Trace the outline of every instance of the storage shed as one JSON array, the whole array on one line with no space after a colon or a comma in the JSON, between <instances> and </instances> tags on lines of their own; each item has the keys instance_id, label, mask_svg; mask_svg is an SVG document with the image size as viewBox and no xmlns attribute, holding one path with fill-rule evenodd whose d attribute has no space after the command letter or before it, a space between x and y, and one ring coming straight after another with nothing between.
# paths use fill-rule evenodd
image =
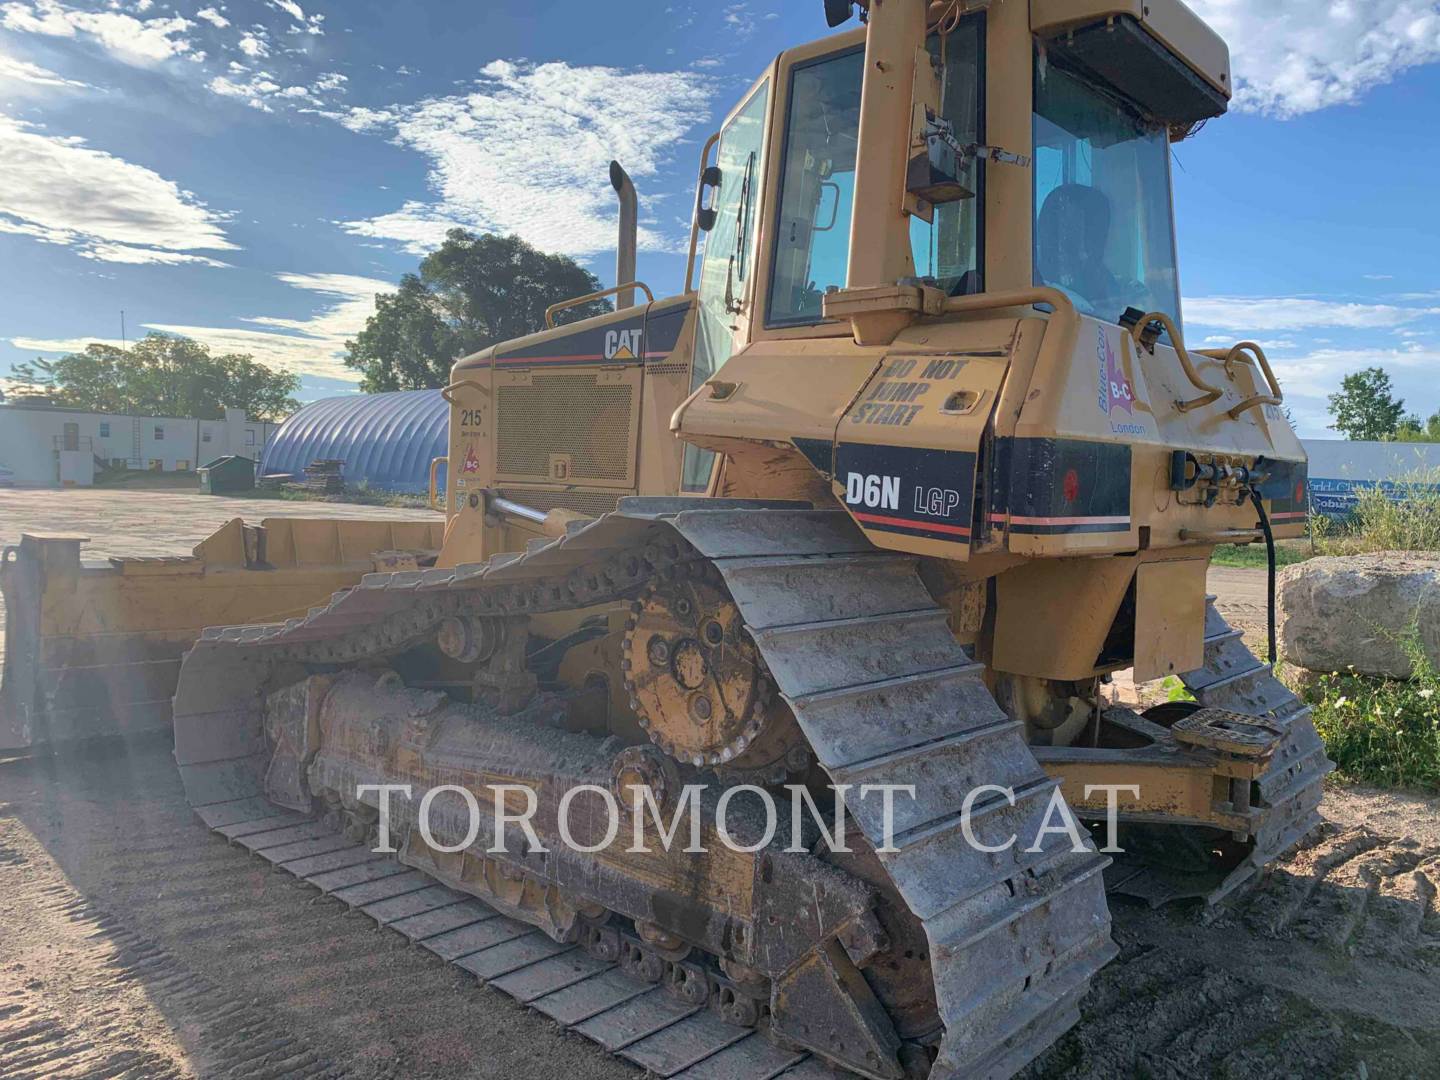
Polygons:
<instances>
[{"instance_id":1,"label":"storage shed","mask_svg":"<svg viewBox=\"0 0 1440 1080\"><path fill-rule=\"evenodd\" d=\"M277 474L302 474L306 466L319 459L342 459L345 484L402 492L426 492L430 460L448 453L448 407L438 389L374 394L360 394L324 399L307 404L285 421L268 444L261 465L261 477ZM439 475L443 491L444 470Z\"/></svg>"},{"instance_id":2,"label":"storage shed","mask_svg":"<svg viewBox=\"0 0 1440 1080\"><path fill-rule=\"evenodd\" d=\"M253 490L255 486L254 461L243 456L227 455L210 462L198 469L199 487L202 494L225 494L233 492Z\"/></svg>"}]
</instances>

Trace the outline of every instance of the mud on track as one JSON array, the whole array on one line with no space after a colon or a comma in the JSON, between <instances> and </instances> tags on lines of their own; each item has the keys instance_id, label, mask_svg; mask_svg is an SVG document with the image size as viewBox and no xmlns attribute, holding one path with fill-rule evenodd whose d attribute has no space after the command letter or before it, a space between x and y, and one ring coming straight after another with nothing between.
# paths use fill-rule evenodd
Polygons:
<instances>
[{"instance_id":1,"label":"mud on track","mask_svg":"<svg viewBox=\"0 0 1440 1080\"><path fill-rule=\"evenodd\" d=\"M335 903L209 833L187 808L164 740L98 745L77 756L0 763L0 1077L511 1077L583 1079L638 1076L633 1069L357 916L343 916ZM1440 1077L1440 916L1435 905L1440 843L1388 838L1354 823L1335 825L1219 917L1191 909L1152 910L1112 899L1120 958L1101 973L1083 1007L1083 1022L1025 1072L1027 1080L1113 1078Z\"/></svg>"}]
</instances>

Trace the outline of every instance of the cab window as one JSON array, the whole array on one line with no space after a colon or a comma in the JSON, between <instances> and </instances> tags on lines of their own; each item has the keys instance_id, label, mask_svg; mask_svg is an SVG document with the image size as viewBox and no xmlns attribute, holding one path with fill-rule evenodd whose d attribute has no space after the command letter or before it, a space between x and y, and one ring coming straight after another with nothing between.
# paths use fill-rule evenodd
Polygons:
<instances>
[{"instance_id":1,"label":"cab window","mask_svg":"<svg viewBox=\"0 0 1440 1080\"><path fill-rule=\"evenodd\" d=\"M1162 125L1147 123L1123 102L1058 67L1037 65L1035 82L1034 163L1034 282L1064 290L1080 311L1108 321L1116 320L1130 307L1169 314L1179 324L1178 282L1171 210L1168 133Z\"/></svg>"},{"instance_id":2,"label":"cab window","mask_svg":"<svg viewBox=\"0 0 1440 1080\"><path fill-rule=\"evenodd\" d=\"M769 80L759 85L722 130L715 157L721 177L713 205L716 215L714 226L707 235L701 268L697 335L692 374L692 391L712 376L734 351L734 319L753 273L751 261L761 174ZM681 490L694 493L706 490L714 459L714 453L686 444Z\"/></svg>"},{"instance_id":3,"label":"cab window","mask_svg":"<svg viewBox=\"0 0 1440 1080\"><path fill-rule=\"evenodd\" d=\"M773 270L766 316L766 326L814 324L822 319L821 300L826 291L846 285L864 57L863 49L853 49L797 65L791 69ZM960 179L977 196L935 207L933 223L911 218L910 235L917 275L931 277L951 295L980 291L980 226L982 173L973 159ZM942 110L962 144L981 141L981 108L983 16L970 16L942 41L933 35L928 45L942 78Z\"/></svg>"}]
</instances>

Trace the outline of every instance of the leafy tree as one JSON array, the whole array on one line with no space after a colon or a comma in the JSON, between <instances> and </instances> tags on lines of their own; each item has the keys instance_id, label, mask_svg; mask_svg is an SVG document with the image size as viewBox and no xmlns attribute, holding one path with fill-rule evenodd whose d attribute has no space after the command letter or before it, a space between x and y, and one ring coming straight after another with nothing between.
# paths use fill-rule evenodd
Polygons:
<instances>
[{"instance_id":1,"label":"leafy tree","mask_svg":"<svg viewBox=\"0 0 1440 1080\"><path fill-rule=\"evenodd\" d=\"M494 344L542 330L547 306L600 289L597 278L566 256L545 254L514 236L478 235L462 229L451 229L441 247L422 260L418 274L404 276L396 293L376 296L376 312L347 347L346 365L362 373L361 390L372 392L438 387L448 384L450 367L460 357ZM609 311L608 302L596 301L560 312L556 323L567 323Z\"/></svg>"},{"instance_id":2,"label":"leafy tree","mask_svg":"<svg viewBox=\"0 0 1440 1080\"><path fill-rule=\"evenodd\" d=\"M242 408L254 419L278 419L299 407L292 395L300 384L299 376L264 366L247 354L212 355L206 346L190 339L152 333L126 350L95 342L56 361L39 360L14 366L12 400L35 400L92 411L220 419L226 407Z\"/></svg>"},{"instance_id":3,"label":"leafy tree","mask_svg":"<svg viewBox=\"0 0 1440 1080\"><path fill-rule=\"evenodd\" d=\"M1343 379L1340 391L1328 397L1329 411L1334 419L1331 429L1340 431L1347 439L1376 441L1394 437L1404 415L1404 401L1393 396L1391 378L1382 368L1374 367L1346 375Z\"/></svg>"},{"instance_id":4,"label":"leafy tree","mask_svg":"<svg viewBox=\"0 0 1440 1080\"><path fill-rule=\"evenodd\" d=\"M1436 411L1423 424L1418 414L1413 414L1401 421L1394 436L1397 441L1423 443L1440 442L1440 411Z\"/></svg>"}]
</instances>

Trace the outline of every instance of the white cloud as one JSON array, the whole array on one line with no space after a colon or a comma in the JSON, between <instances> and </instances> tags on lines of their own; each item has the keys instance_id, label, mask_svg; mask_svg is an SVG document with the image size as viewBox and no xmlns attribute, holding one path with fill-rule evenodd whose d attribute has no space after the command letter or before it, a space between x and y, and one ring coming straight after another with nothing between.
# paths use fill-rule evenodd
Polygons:
<instances>
[{"instance_id":1,"label":"white cloud","mask_svg":"<svg viewBox=\"0 0 1440 1080\"><path fill-rule=\"evenodd\" d=\"M1238 330L1244 332L1259 331L1298 330L1315 327L1341 327L1361 329L1387 328L1405 324L1428 315L1440 313L1438 308L1413 308L1384 304L1370 304L1294 298L1197 297L1184 299L1183 310L1186 324Z\"/></svg>"},{"instance_id":2,"label":"white cloud","mask_svg":"<svg viewBox=\"0 0 1440 1080\"><path fill-rule=\"evenodd\" d=\"M124 343L121 339L88 338L42 339L18 336L9 339L9 343L17 349L30 352L49 353L64 353L81 352L91 343L123 347Z\"/></svg>"},{"instance_id":3,"label":"white cloud","mask_svg":"<svg viewBox=\"0 0 1440 1080\"><path fill-rule=\"evenodd\" d=\"M249 57L253 59L262 58L268 56L270 51L268 44L264 38L264 31L251 31L243 34L238 43L238 48Z\"/></svg>"},{"instance_id":4,"label":"white cloud","mask_svg":"<svg viewBox=\"0 0 1440 1080\"><path fill-rule=\"evenodd\" d=\"M219 29L223 29L232 25L229 20L213 7L205 7L196 12L195 17L205 21Z\"/></svg>"},{"instance_id":5,"label":"white cloud","mask_svg":"<svg viewBox=\"0 0 1440 1080\"><path fill-rule=\"evenodd\" d=\"M1330 106L1357 102L1369 89L1387 82L1408 68L1440 60L1440 4L1430 0L1191 0L1189 5L1226 40L1231 49L1236 91L1234 103L1237 108L1287 118Z\"/></svg>"},{"instance_id":6,"label":"white cloud","mask_svg":"<svg viewBox=\"0 0 1440 1080\"><path fill-rule=\"evenodd\" d=\"M374 309L374 295L394 291L394 283L352 275L284 273L275 276L286 285L323 297L321 308L306 318L256 316L241 320L269 329L228 328L165 323L145 323L142 328L192 338L218 353L250 353L260 363L305 375L358 383L359 374L343 366L344 342L359 332ZM92 338L43 339L30 337L12 337L9 344L26 352L63 353L82 351L91 341L120 346L120 340Z\"/></svg>"},{"instance_id":7,"label":"white cloud","mask_svg":"<svg viewBox=\"0 0 1440 1080\"><path fill-rule=\"evenodd\" d=\"M200 265L217 268L226 268L229 264L212 258L189 253L159 250L151 247L143 247L121 244L94 243L78 252L82 257L99 261L137 265Z\"/></svg>"},{"instance_id":8,"label":"white cloud","mask_svg":"<svg viewBox=\"0 0 1440 1080\"><path fill-rule=\"evenodd\" d=\"M389 214L341 224L355 235L395 241L414 253L429 249L454 223L482 231L514 233L542 250L582 256L614 247L614 195L608 183L608 162L614 156L638 179L653 175L690 128L707 115L708 89L704 77L691 73L628 72L612 68L496 61L484 67L474 91L384 110L352 110L338 120L355 131L387 130L396 144L416 150L430 159L429 183L439 198L432 205L411 201ZM643 227L638 239L645 250L669 250L675 241Z\"/></svg>"},{"instance_id":9,"label":"white cloud","mask_svg":"<svg viewBox=\"0 0 1440 1080\"><path fill-rule=\"evenodd\" d=\"M310 87L299 85L282 86L269 71L260 71L243 78L238 77L249 74L244 66L231 63L230 70L235 77L216 76L206 85L214 94L241 100L251 107L264 112L274 112L273 103L301 102L310 105L319 105L324 94L345 94L347 77L334 72L322 74ZM346 122L340 114L314 109L302 110L317 113Z\"/></svg>"},{"instance_id":10,"label":"white cloud","mask_svg":"<svg viewBox=\"0 0 1440 1080\"><path fill-rule=\"evenodd\" d=\"M748 11L749 5L747 1L729 6L723 10L723 21L728 28L739 37L746 38L753 34L755 29L755 21L753 15Z\"/></svg>"},{"instance_id":11,"label":"white cloud","mask_svg":"<svg viewBox=\"0 0 1440 1080\"><path fill-rule=\"evenodd\" d=\"M183 262L221 265L195 251L238 250L224 235L222 217L179 186L147 168L84 145L83 140L43 134L24 123L0 116L0 174L6 178L0 189L0 231L31 236L41 241L74 247L83 257L109 262L174 264Z\"/></svg>"},{"instance_id":12,"label":"white cloud","mask_svg":"<svg viewBox=\"0 0 1440 1080\"><path fill-rule=\"evenodd\" d=\"M185 52L190 49L190 41L182 35L195 23L181 17L142 19L116 11L85 11L66 6L57 0L13 0L0 5L0 26L16 32L68 38L87 38L99 44L119 60L133 65L149 66Z\"/></svg>"},{"instance_id":13,"label":"white cloud","mask_svg":"<svg viewBox=\"0 0 1440 1080\"><path fill-rule=\"evenodd\" d=\"M19 82L48 87L86 89L92 88L86 83L66 78L30 62L0 53L0 81Z\"/></svg>"},{"instance_id":14,"label":"white cloud","mask_svg":"<svg viewBox=\"0 0 1440 1080\"><path fill-rule=\"evenodd\" d=\"M332 118L351 131L362 132L374 130L395 122L398 118L398 114L389 110L377 110L359 106L353 107L343 114L333 114Z\"/></svg>"},{"instance_id":15,"label":"white cloud","mask_svg":"<svg viewBox=\"0 0 1440 1080\"><path fill-rule=\"evenodd\" d=\"M1293 349L1297 347L1297 342L1289 338L1265 338L1256 342L1268 353ZM1232 334L1207 335L1200 343L1207 348L1227 348L1236 344L1236 337Z\"/></svg>"},{"instance_id":16,"label":"white cloud","mask_svg":"<svg viewBox=\"0 0 1440 1080\"><path fill-rule=\"evenodd\" d=\"M305 15L300 5L292 0L269 0L270 5L289 14L294 19L299 22L305 22Z\"/></svg>"},{"instance_id":17,"label":"white cloud","mask_svg":"<svg viewBox=\"0 0 1440 1080\"><path fill-rule=\"evenodd\" d=\"M267 72L258 72L246 81L240 82L225 76L215 76L207 85L212 92L221 96L238 98L253 108L267 112L274 111L264 99L279 92L282 88Z\"/></svg>"},{"instance_id":18,"label":"white cloud","mask_svg":"<svg viewBox=\"0 0 1440 1080\"><path fill-rule=\"evenodd\" d=\"M260 362L300 374L358 382L359 374L343 366L344 342L356 336L374 310L374 295L396 290L393 283L353 275L284 273L275 276L286 285L325 297L327 304L309 317L252 316L241 321L270 329L223 328L148 322L145 328L190 337L218 352L247 352Z\"/></svg>"},{"instance_id":19,"label":"white cloud","mask_svg":"<svg viewBox=\"0 0 1440 1080\"><path fill-rule=\"evenodd\" d=\"M1337 438L1329 426L1328 397L1338 390L1345 375L1370 367L1381 367L1391 376L1396 397L1404 399L1407 411L1428 415L1435 410L1434 372L1440 365L1440 350L1426 347L1417 342L1409 342L1399 348L1348 348L1317 346L1300 356L1270 359L1283 391L1286 405L1296 418L1299 433L1306 438Z\"/></svg>"}]
</instances>

